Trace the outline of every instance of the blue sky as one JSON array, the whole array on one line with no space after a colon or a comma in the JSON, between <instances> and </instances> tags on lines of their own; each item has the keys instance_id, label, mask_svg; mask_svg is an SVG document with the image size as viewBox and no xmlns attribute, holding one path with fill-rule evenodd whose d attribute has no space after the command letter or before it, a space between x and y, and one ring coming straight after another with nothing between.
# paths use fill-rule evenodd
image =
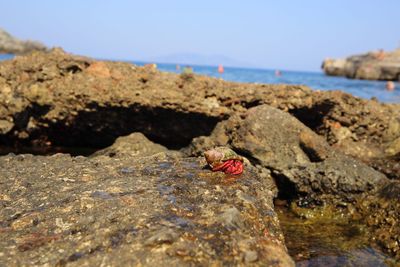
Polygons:
<instances>
[{"instance_id":1,"label":"blue sky","mask_svg":"<svg viewBox=\"0 0 400 267\"><path fill-rule=\"evenodd\" d=\"M49 46L61 46L68 52L101 58L136 60L152 60L178 54L189 54L209 56L218 55L228 57L246 66L290 70L304 70L319 71L322 60L326 57L341 57L376 49L392 50L400 46L400 1L396 0L379 1L367 0L347 0L325 1L309 0L295 1L284 0L280 1L256 0L251 1L235 0L210 0L196 1L184 0L157 1L153 0L139 1L71 0L67 1L41 0L34 1L24 0L2 1L1 7L0 26L18 38L39 40Z\"/></svg>"}]
</instances>

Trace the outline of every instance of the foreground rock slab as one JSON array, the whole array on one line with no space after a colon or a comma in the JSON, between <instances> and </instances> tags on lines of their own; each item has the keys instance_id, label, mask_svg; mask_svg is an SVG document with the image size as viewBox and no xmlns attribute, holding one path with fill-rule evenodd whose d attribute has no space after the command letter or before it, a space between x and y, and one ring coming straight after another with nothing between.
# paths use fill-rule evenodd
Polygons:
<instances>
[{"instance_id":1,"label":"foreground rock slab","mask_svg":"<svg viewBox=\"0 0 400 267\"><path fill-rule=\"evenodd\" d=\"M240 177L230 177L205 169L205 160L196 158L176 158L163 152L153 156L140 158L99 156L91 159L58 154L50 157L26 155L9 155L0 158L0 258L0 265L9 266L55 265L82 266L130 266L134 265L149 266L218 266L229 265L280 266L294 266L292 259L288 256L272 203L275 187L271 178L261 177L250 165Z\"/></svg>"}]
</instances>

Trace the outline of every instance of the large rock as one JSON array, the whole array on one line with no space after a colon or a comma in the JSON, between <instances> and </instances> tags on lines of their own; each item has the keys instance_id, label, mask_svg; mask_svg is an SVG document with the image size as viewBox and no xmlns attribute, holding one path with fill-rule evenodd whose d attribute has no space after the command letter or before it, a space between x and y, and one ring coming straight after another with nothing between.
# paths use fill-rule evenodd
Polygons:
<instances>
[{"instance_id":1,"label":"large rock","mask_svg":"<svg viewBox=\"0 0 400 267\"><path fill-rule=\"evenodd\" d=\"M162 152L166 152L167 148L158 144L156 144L147 139L142 133L133 133L127 136L118 137L112 146L103 149L95 152L92 156L97 156L104 155L112 157L117 156L128 156L126 155L141 157L150 156Z\"/></svg>"},{"instance_id":2,"label":"large rock","mask_svg":"<svg viewBox=\"0 0 400 267\"><path fill-rule=\"evenodd\" d=\"M305 197L315 199L322 199L326 197L347 200L352 200L355 194L377 189L387 181L386 177L365 164L330 147L325 140L288 113L282 111L266 105L262 105L251 109L242 117L234 117L218 126L211 136L196 138L186 153L197 154L208 146L225 145L229 144L232 148L248 157L254 164L262 166L272 171L282 196L288 198ZM226 137L221 139L221 135Z\"/></svg>"},{"instance_id":3,"label":"large rock","mask_svg":"<svg viewBox=\"0 0 400 267\"><path fill-rule=\"evenodd\" d=\"M385 52L383 51L371 52L361 55L351 56L345 59L327 59L322 63L322 68L327 75L336 76L344 76L350 78L357 79L380 80L389 80L400 81L400 49L398 49L393 52Z\"/></svg>"},{"instance_id":4,"label":"large rock","mask_svg":"<svg viewBox=\"0 0 400 267\"><path fill-rule=\"evenodd\" d=\"M22 41L12 36L4 30L0 28L0 54L23 54L34 51L46 51L47 49L44 45L36 41Z\"/></svg>"},{"instance_id":5,"label":"large rock","mask_svg":"<svg viewBox=\"0 0 400 267\"><path fill-rule=\"evenodd\" d=\"M267 104L290 113L314 131L321 135L331 144L337 144L338 148L373 165L384 161L386 148L400 137L400 105L380 103L376 101L364 100L338 91L328 92L313 91L307 87L290 85L267 85L236 83L202 76L194 75L189 79L184 75L160 72L153 68L136 66L128 63L98 61L83 57L69 55L59 49L55 49L48 53L35 53L0 63L0 141L3 146L8 145L11 151L17 147L35 146L54 147L78 147L103 148L111 145L117 137L127 135L133 132L140 132L153 141L169 148L177 149L188 145L194 137L208 135L213 131L217 123L235 114L243 114L251 107ZM357 146L357 150L349 149Z\"/></svg>"},{"instance_id":6,"label":"large rock","mask_svg":"<svg viewBox=\"0 0 400 267\"><path fill-rule=\"evenodd\" d=\"M356 134L358 138L367 138L375 131L385 132L390 120L400 114L399 105L383 105L374 101L367 101L339 92L314 92L305 86L241 84L195 75L193 79L187 80L181 75L159 72L152 68L134 66L128 63L96 61L88 58L68 55L58 48L48 53L37 53L0 63L0 98L3 108L0 109L0 134L14 140L32 142L46 139L54 144L81 145L111 144L116 137L136 131L142 132L165 143L172 139L172 144L188 144L193 136L208 134L214 127L217 122L235 113L242 113L251 107L266 103L283 110L289 111L312 128L329 131L329 123L338 121L346 126L353 126L352 131L364 126L365 131L358 130ZM71 138L79 135L84 138Z\"/></svg>"},{"instance_id":7,"label":"large rock","mask_svg":"<svg viewBox=\"0 0 400 267\"><path fill-rule=\"evenodd\" d=\"M142 158L128 156L112 158L101 156L90 159L59 154L49 157L26 155L0 157L0 200L2 207L0 211L0 265L9 266L47 265L52 266L97 266L101 265L114 266L220 266L224 265L245 266L295 266L287 253L272 202L274 186L272 178L261 177L256 170L249 165L240 177L228 177L221 173L214 173L205 168L205 160L196 158L176 158L163 153Z\"/></svg>"}]
</instances>

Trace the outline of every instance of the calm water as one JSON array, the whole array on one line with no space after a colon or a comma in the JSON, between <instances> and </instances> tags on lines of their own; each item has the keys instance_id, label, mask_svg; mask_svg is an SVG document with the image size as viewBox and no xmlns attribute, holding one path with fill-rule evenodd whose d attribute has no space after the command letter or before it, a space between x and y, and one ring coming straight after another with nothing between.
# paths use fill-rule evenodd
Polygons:
<instances>
[{"instance_id":1,"label":"calm water","mask_svg":"<svg viewBox=\"0 0 400 267\"><path fill-rule=\"evenodd\" d=\"M281 69L281 76L277 77L274 70L256 69L225 67L223 75L217 72L217 67L203 66L193 66L194 72L198 74L221 78L230 81L256 83L281 84L279 83L290 84L300 84L309 86L313 89L324 90L341 90L366 99L370 99L374 97L383 102L400 103L400 83L396 82L396 91L390 92L385 90L386 81L378 81L354 80L341 77L336 77L326 76L322 73L316 72L282 71ZM159 70L178 73L175 64L157 64ZM132 62L138 65L143 65L143 62Z\"/></svg>"},{"instance_id":2,"label":"calm water","mask_svg":"<svg viewBox=\"0 0 400 267\"><path fill-rule=\"evenodd\" d=\"M13 55L7 54L0 54L0 61L3 60L9 59L13 58Z\"/></svg>"},{"instance_id":3,"label":"calm water","mask_svg":"<svg viewBox=\"0 0 400 267\"><path fill-rule=\"evenodd\" d=\"M383 102L400 103L400 83L396 82L396 91L390 92L385 90L385 82L381 81L375 81L355 80L339 77L330 77L318 72L310 72L288 71L281 70L282 75L277 77L274 70L225 67L225 71L222 75L217 72L217 67L205 66L193 66L194 72L198 74L221 78L230 81L256 83L281 84L279 83L290 84L301 84L306 85L314 89L323 90L341 90L366 99L374 97ZM180 73L180 70L176 70L176 64L158 64L158 69L164 71ZM12 58L12 55L0 55L0 60L8 59ZM144 62L130 61L138 65L144 65Z\"/></svg>"},{"instance_id":4,"label":"calm water","mask_svg":"<svg viewBox=\"0 0 400 267\"><path fill-rule=\"evenodd\" d=\"M275 210L278 216L282 230L285 236L285 242L289 253L295 261L297 267L341 266L352 267L379 267L400 266L394 259L386 255L373 245L370 244L370 234L366 227L361 224L353 222L350 223L346 216L313 218L307 219L301 218L290 210L287 206L276 205Z\"/></svg>"}]
</instances>

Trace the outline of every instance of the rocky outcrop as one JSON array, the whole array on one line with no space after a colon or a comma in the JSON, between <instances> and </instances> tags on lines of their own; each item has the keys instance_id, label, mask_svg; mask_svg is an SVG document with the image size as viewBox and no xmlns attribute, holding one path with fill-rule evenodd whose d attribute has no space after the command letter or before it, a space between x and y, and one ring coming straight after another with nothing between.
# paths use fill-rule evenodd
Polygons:
<instances>
[{"instance_id":1,"label":"rocky outcrop","mask_svg":"<svg viewBox=\"0 0 400 267\"><path fill-rule=\"evenodd\" d=\"M243 84L230 82L197 75L181 75L160 72L151 67L140 67L127 63L98 61L91 59L67 54L60 49L54 49L48 53L36 52L28 56L22 56L10 61L0 63L0 141L3 146L10 146L4 151L38 151L24 148L43 148L47 152L53 148L57 152L68 151L67 148L84 147L91 151L109 146L120 136L124 136L134 132L140 132L151 140L168 148L179 149L189 145L194 137L209 135L218 123L234 115L244 114L251 107L266 104L290 113L312 130L325 138L329 144L356 158L383 171L391 177L400 178L400 174L387 167L390 160L389 166L396 166L396 145L400 136L400 104L383 104L376 101L365 100L337 91L326 92L314 91L304 86Z\"/></svg>"},{"instance_id":2,"label":"rocky outcrop","mask_svg":"<svg viewBox=\"0 0 400 267\"><path fill-rule=\"evenodd\" d=\"M272 178L258 175L258 171L249 165L240 177L227 177L221 173L215 173L205 168L206 161L196 158L177 158L164 153L160 153L150 157L113 157L101 156L90 159L59 154L49 157L26 155L0 157L0 223L0 265L11 266L45 265L60 266L97 266L102 264L109 266L195 266L295 266L286 250L276 214L273 209L274 185Z\"/></svg>"},{"instance_id":3,"label":"rocky outcrop","mask_svg":"<svg viewBox=\"0 0 400 267\"><path fill-rule=\"evenodd\" d=\"M92 156L98 156L103 155L111 157L118 156L122 156L127 155L141 157L150 156L162 152L166 152L167 148L158 144L156 144L147 139L142 133L133 133L127 136L119 137L115 141L111 146L101 150L95 152Z\"/></svg>"},{"instance_id":4,"label":"rocky outcrop","mask_svg":"<svg viewBox=\"0 0 400 267\"><path fill-rule=\"evenodd\" d=\"M229 146L248 158L262 172L271 174L279 189L279 198L289 200L291 204L291 210L299 214L303 218L321 219L325 222L331 220L336 221L337 218L345 219L349 224L363 224L363 228L367 227L369 242L378 244L388 253L400 260L400 245L397 241L400 233L400 226L396 223L400 210L398 202L400 196L399 181L390 181L380 171L386 174L390 179L399 179L399 163L398 158L393 158L389 161L381 159L384 169L373 166L377 171L366 164L356 160L352 157L343 154L342 150L330 146L326 141L295 118L287 113L266 105L262 105L250 109L244 114L240 116L232 116L229 120L220 122L210 136L197 137L185 151L189 155L200 155L207 147L220 146ZM308 207L303 209L298 207Z\"/></svg>"},{"instance_id":5,"label":"rocky outcrop","mask_svg":"<svg viewBox=\"0 0 400 267\"><path fill-rule=\"evenodd\" d=\"M112 144L117 137L127 135L133 132L141 132L151 140L170 148L180 148L189 144L194 137L209 134L218 122L224 120L234 114L242 114L249 108L263 104L267 104L290 113L319 134L323 136L332 144L348 140L357 143L365 143L369 147L377 147L384 151L389 143L400 137L400 131L396 130L400 124L400 106L365 100L337 91L329 92L317 92L303 86L242 84L194 75L189 79L184 75L160 72L153 68L135 66L129 63L96 61L88 58L69 55L57 48L48 53L35 53L0 64L0 139L3 143L12 144L103 148Z\"/></svg>"},{"instance_id":6,"label":"rocky outcrop","mask_svg":"<svg viewBox=\"0 0 400 267\"><path fill-rule=\"evenodd\" d=\"M349 201L353 199L358 193L376 190L387 182L387 177L362 163L330 147L326 141L291 115L267 105L262 105L250 109L241 117L237 116L219 124L214 132L208 137L195 138L188 150L189 154L197 155L210 146L230 145L234 149L249 158L255 165L259 165L271 171L280 190L281 196L285 198L300 198L316 200L321 200L326 197Z\"/></svg>"},{"instance_id":7,"label":"rocky outcrop","mask_svg":"<svg viewBox=\"0 0 400 267\"><path fill-rule=\"evenodd\" d=\"M400 128L400 106L361 99L338 91L328 92L313 91L305 86L242 84L186 73L181 75L160 72L152 66L139 67L128 63L97 61L89 58L69 55L60 49L54 49L48 53L37 52L0 63L0 144L10 146L9 151L21 151L20 147L75 148L103 149L88 158L56 154L51 157L16 155L0 156L0 200L3 208L0 213L2 239L0 265L98 265L102 262L107 265L157 265L161 262L174 265L238 265L243 264L289 266L294 264L287 255L272 204L279 187L279 196L301 207L316 207L323 203L333 203L334 210L340 207L354 207L360 221L369 216L357 209L358 197L376 196L389 181L382 173L391 179L399 179L398 167ZM247 159L244 173L240 177L209 172L204 160L196 158L182 158L182 153L195 156L219 144L228 146ZM173 153L166 149L181 149ZM58 149L52 152L69 152Z\"/></svg>"},{"instance_id":8,"label":"rocky outcrop","mask_svg":"<svg viewBox=\"0 0 400 267\"><path fill-rule=\"evenodd\" d=\"M28 53L34 51L46 51L47 49L44 45L39 42L35 41L22 41L12 36L4 30L0 28L0 54L23 54Z\"/></svg>"},{"instance_id":9,"label":"rocky outcrop","mask_svg":"<svg viewBox=\"0 0 400 267\"><path fill-rule=\"evenodd\" d=\"M348 78L356 79L379 80L385 80L400 81L400 48L392 52L385 52L381 50L376 52L370 52L366 54L353 56L343 59L325 59L322 65L322 68L327 75L334 76L344 76Z\"/></svg>"}]
</instances>

